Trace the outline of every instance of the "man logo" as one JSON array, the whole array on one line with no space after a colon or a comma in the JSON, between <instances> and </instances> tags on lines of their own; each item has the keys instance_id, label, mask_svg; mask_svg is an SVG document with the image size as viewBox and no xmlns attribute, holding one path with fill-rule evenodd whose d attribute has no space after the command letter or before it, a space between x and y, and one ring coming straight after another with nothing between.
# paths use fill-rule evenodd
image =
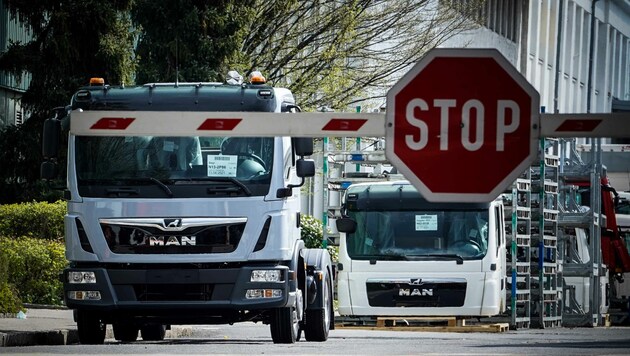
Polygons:
<instances>
[{"instance_id":1,"label":"man logo","mask_svg":"<svg viewBox=\"0 0 630 356\"><path fill-rule=\"evenodd\" d=\"M196 236L183 236L179 237L175 236L149 236L149 246L169 246L173 245L178 246L182 246L186 245L195 246L196 244Z\"/></svg>"},{"instance_id":2,"label":"man logo","mask_svg":"<svg viewBox=\"0 0 630 356\"><path fill-rule=\"evenodd\" d=\"M180 219L164 219L163 223L163 227L167 229L170 228L178 228L182 226L182 220Z\"/></svg>"},{"instance_id":3,"label":"man logo","mask_svg":"<svg viewBox=\"0 0 630 356\"><path fill-rule=\"evenodd\" d=\"M433 296L433 289L431 288L416 288L412 289L406 288L402 288L400 289L399 290L399 296Z\"/></svg>"}]
</instances>

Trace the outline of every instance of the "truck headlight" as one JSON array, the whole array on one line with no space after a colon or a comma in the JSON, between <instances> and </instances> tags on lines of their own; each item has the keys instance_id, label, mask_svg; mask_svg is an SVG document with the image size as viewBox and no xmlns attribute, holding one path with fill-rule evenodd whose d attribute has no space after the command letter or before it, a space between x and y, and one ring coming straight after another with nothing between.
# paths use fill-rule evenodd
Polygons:
<instances>
[{"instance_id":1,"label":"truck headlight","mask_svg":"<svg viewBox=\"0 0 630 356\"><path fill-rule=\"evenodd\" d=\"M273 298L282 297L282 290L280 289L248 289L245 294L246 299L258 299Z\"/></svg>"},{"instance_id":2,"label":"truck headlight","mask_svg":"<svg viewBox=\"0 0 630 356\"><path fill-rule=\"evenodd\" d=\"M68 294L68 298L74 300L101 300L101 295L99 291L69 291Z\"/></svg>"},{"instance_id":3,"label":"truck headlight","mask_svg":"<svg viewBox=\"0 0 630 356\"><path fill-rule=\"evenodd\" d=\"M96 283L96 280L95 273L93 272L73 271L69 271L71 272L68 272L68 283L73 284L79 284Z\"/></svg>"},{"instance_id":4,"label":"truck headlight","mask_svg":"<svg viewBox=\"0 0 630 356\"><path fill-rule=\"evenodd\" d=\"M282 282L282 275L281 270L275 269L271 270L253 270L251 274L250 281L253 282Z\"/></svg>"}]
</instances>

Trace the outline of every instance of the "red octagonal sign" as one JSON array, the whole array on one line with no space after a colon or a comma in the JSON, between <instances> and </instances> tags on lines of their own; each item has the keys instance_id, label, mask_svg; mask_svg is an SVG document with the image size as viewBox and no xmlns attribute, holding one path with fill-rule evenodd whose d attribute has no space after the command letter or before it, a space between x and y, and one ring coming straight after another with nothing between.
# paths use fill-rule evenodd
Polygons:
<instances>
[{"instance_id":1,"label":"red octagonal sign","mask_svg":"<svg viewBox=\"0 0 630 356\"><path fill-rule=\"evenodd\" d=\"M405 175L427 200L443 202L483 202L492 201L535 161L538 155L539 123L539 94L515 68L495 49L433 49L387 93L386 133L386 154L389 160Z\"/></svg>"}]
</instances>

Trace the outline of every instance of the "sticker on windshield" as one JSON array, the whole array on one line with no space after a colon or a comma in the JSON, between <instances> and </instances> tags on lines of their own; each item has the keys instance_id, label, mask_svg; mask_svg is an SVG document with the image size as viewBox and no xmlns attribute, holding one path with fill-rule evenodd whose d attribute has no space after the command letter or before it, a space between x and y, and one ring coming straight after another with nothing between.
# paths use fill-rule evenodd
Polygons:
<instances>
[{"instance_id":1,"label":"sticker on windshield","mask_svg":"<svg viewBox=\"0 0 630 356\"><path fill-rule=\"evenodd\" d=\"M220 177L236 177L237 169L238 156L234 155L207 155L207 176Z\"/></svg>"},{"instance_id":2,"label":"sticker on windshield","mask_svg":"<svg viewBox=\"0 0 630 356\"><path fill-rule=\"evenodd\" d=\"M173 152L175 149L175 143L172 141L165 140L163 143L163 151L168 152Z\"/></svg>"},{"instance_id":3,"label":"sticker on windshield","mask_svg":"<svg viewBox=\"0 0 630 356\"><path fill-rule=\"evenodd\" d=\"M415 215L415 231L437 231L438 227L437 225L438 219L437 215L423 214L425 215Z\"/></svg>"}]
</instances>

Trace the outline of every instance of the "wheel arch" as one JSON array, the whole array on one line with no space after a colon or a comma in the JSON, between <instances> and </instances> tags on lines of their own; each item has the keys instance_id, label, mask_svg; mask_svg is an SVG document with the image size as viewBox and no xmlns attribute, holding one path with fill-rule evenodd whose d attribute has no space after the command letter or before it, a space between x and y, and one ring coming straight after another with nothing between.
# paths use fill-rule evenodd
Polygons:
<instances>
[{"instance_id":1,"label":"wheel arch","mask_svg":"<svg viewBox=\"0 0 630 356\"><path fill-rule=\"evenodd\" d=\"M324 289L322 284L325 279L323 277L323 273L327 274L329 278L327 280L329 291L333 294L334 279L332 263L328 251L323 249L305 249L304 252L305 263L306 263L307 276L312 277L316 286L316 290L317 292L313 301L305 305L307 309L324 309L324 299L322 294L318 292ZM311 298L307 298L308 301Z\"/></svg>"}]
</instances>

